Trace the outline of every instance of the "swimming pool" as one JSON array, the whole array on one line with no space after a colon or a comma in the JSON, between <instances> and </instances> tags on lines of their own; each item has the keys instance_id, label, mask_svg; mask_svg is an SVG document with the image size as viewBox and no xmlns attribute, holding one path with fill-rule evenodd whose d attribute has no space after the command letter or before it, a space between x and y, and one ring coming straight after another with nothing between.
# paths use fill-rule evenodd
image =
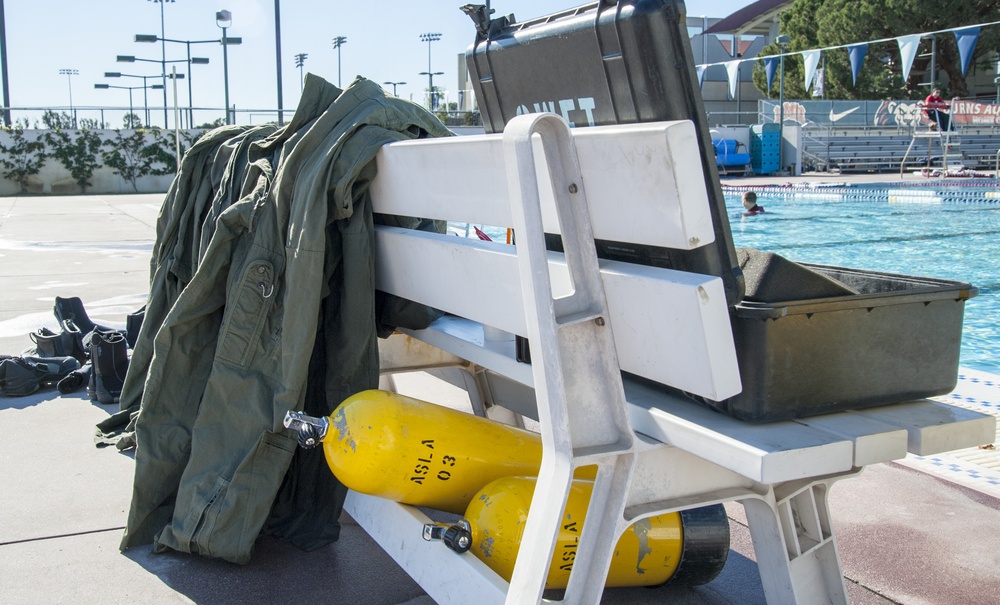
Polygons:
<instances>
[{"instance_id":1,"label":"swimming pool","mask_svg":"<svg viewBox=\"0 0 1000 605\"><path fill-rule=\"evenodd\" d=\"M968 282L979 288L978 296L966 302L960 358L961 366L1000 375L1000 183L992 179L968 179L956 184L928 181L854 185L832 184L793 186L723 186L735 246L771 251L790 260ZM766 207L766 214L743 218L741 196L748 188L757 192L759 205ZM484 225L483 230L496 241L504 241L505 230ZM450 226L454 234L477 237L465 224Z\"/></svg>"},{"instance_id":2,"label":"swimming pool","mask_svg":"<svg viewBox=\"0 0 1000 605\"><path fill-rule=\"evenodd\" d=\"M941 181L907 184L894 183L800 187L723 187L735 245L770 251L796 261L841 266L969 282L979 288L979 295L966 303L960 365L1000 375L1000 186L996 180L972 180L959 185ZM742 218L741 194L747 188L755 190L766 214Z\"/></svg>"}]
</instances>

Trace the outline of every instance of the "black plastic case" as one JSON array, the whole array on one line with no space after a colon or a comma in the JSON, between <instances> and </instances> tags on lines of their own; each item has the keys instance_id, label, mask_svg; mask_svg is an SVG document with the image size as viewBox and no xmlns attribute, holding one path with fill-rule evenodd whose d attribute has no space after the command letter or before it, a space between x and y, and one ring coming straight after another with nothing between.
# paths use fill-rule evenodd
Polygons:
<instances>
[{"instance_id":1,"label":"black plastic case","mask_svg":"<svg viewBox=\"0 0 1000 605\"><path fill-rule=\"evenodd\" d=\"M602 257L722 277L730 307L743 298L743 280L736 258L711 144L710 135L690 49L683 2L676 0L626 0L594 3L522 23L514 23L510 17L502 17L487 24L480 10L476 42L467 50L466 61L487 132L501 132L508 121L518 114L550 111L564 116L574 127L672 120L692 120L698 134L701 158L715 231L715 243L689 251L598 241L598 254ZM557 238L550 239L550 247L558 248Z\"/></svg>"}]
</instances>

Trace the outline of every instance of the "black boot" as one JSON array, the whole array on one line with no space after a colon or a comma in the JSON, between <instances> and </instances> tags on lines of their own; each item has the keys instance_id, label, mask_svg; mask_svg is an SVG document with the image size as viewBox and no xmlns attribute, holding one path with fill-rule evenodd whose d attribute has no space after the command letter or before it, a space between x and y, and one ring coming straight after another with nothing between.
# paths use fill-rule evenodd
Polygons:
<instances>
[{"instance_id":1,"label":"black boot","mask_svg":"<svg viewBox=\"0 0 1000 605\"><path fill-rule=\"evenodd\" d=\"M28 335L36 345L21 355L47 358L72 356L82 363L86 362L87 356L83 346L83 339L79 329L75 326L71 320L66 320L58 333L43 327Z\"/></svg>"},{"instance_id":2,"label":"black boot","mask_svg":"<svg viewBox=\"0 0 1000 605\"><path fill-rule=\"evenodd\" d=\"M85 335L93 331L96 326L90 319L84 308L83 304L80 298L76 297L65 298L57 297L55 299L54 314L61 324L66 320L71 320L78 328Z\"/></svg>"},{"instance_id":3,"label":"black boot","mask_svg":"<svg viewBox=\"0 0 1000 605\"><path fill-rule=\"evenodd\" d=\"M85 385L92 384L92 365L88 362L78 369L71 372L59 381L58 380L57 387L60 393L65 394L69 394L76 391ZM92 391L92 388L88 388L88 392Z\"/></svg>"},{"instance_id":4,"label":"black boot","mask_svg":"<svg viewBox=\"0 0 1000 605\"><path fill-rule=\"evenodd\" d=\"M92 335L91 346L91 357L94 392L91 397L103 404L118 403L128 368L128 348L124 333L120 331L107 331L95 330Z\"/></svg>"},{"instance_id":5,"label":"black boot","mask_svg":"<svg viewBox=\"0 0 1000 605\"><path fill-rule=\"evenodd\" d=\"M137 311L127 316L126 321L126 339L129 349L134 349L144 319L145 309L145 305Z\"/></svg>"}]
</instances>

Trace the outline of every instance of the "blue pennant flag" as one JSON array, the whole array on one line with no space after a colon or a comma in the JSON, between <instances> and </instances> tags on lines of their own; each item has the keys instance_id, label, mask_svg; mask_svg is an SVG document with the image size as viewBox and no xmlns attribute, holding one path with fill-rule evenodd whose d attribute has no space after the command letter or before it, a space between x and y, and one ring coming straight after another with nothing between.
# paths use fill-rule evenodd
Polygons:
<instances>
[{"instance_id":1,"label":"blue pennant flag","mask_svg":"<svg viewBox=\"0 0 1000 605\"><path fill-rule=\"evenodd\" d=\"M954 31L959 51L963 77L965 76L971 60L977 41L980 31L978 26L966 28Z\"/></svg>"},{"instance_id":2,"label":"blue pennant flag","mask_svg":"<svg viewBox=\"0 0 1000 605\"><path fill-rule=\"evenodd\" d=\"M770 91L779 63L779 57L770 57L763 59L765 66L767 85L767 90Z\"/></svg>"},{"instance_id":3,"label":"blue pennant flag","mask_svg":"<svg viewBox=\"0 0 1000 605\"><path fill-rule=\"evenodd\" d=\"M847 46L852 70L852 84L856 86L856 80L867 52L868 44L856 44L858 45Z\"/></svg>"}]
</instances>

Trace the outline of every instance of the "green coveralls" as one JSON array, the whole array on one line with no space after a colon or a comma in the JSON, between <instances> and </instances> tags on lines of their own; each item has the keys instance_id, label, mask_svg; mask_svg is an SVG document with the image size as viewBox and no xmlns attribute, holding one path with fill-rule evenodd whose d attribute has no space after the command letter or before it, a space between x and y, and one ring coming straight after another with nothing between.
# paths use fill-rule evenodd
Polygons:
<instances>
[{"instance_id":1,"label":"green coveralls","mask_svg":"<svg viewBox=\"0 0 1000 605\"><path fill-rule=\"evenodd\" d=\"M393 141L450 134L432 115L413 103L386 96L376 84L360 78L343 91L310 74L293 120L284 128L250 145L242 184L229 183L230 191L241 196L230 204L212 204L220 212L214 222L193 276L179 293L152 339L152 355L147 367L130 368L128 386L143 378L141 409L136 424L136 468L131 506L122 548L154 542L154 550L176 549L246 564L252 545L264 526L285 531L282 536L310 547L309 534L335 540L336 519L343 501L320 504L294 501L297 494L309 498L320 464L313 462L292 466L303 477L285 477L296 450L295 438L281 426L286 411L303 409L314 353L319 350L326 363L312 365L320 373L319 399L325 399L328 413L350 394L378 386L377 315L374 286L373 221L367 187L375 174L374 156L382 145ZM279 516L301 514L308 507L307 524ZM282 505L271 512L280 488ZM173 203L173 212L183 211L184 203Z\"/></svg>"}]
</instances>

